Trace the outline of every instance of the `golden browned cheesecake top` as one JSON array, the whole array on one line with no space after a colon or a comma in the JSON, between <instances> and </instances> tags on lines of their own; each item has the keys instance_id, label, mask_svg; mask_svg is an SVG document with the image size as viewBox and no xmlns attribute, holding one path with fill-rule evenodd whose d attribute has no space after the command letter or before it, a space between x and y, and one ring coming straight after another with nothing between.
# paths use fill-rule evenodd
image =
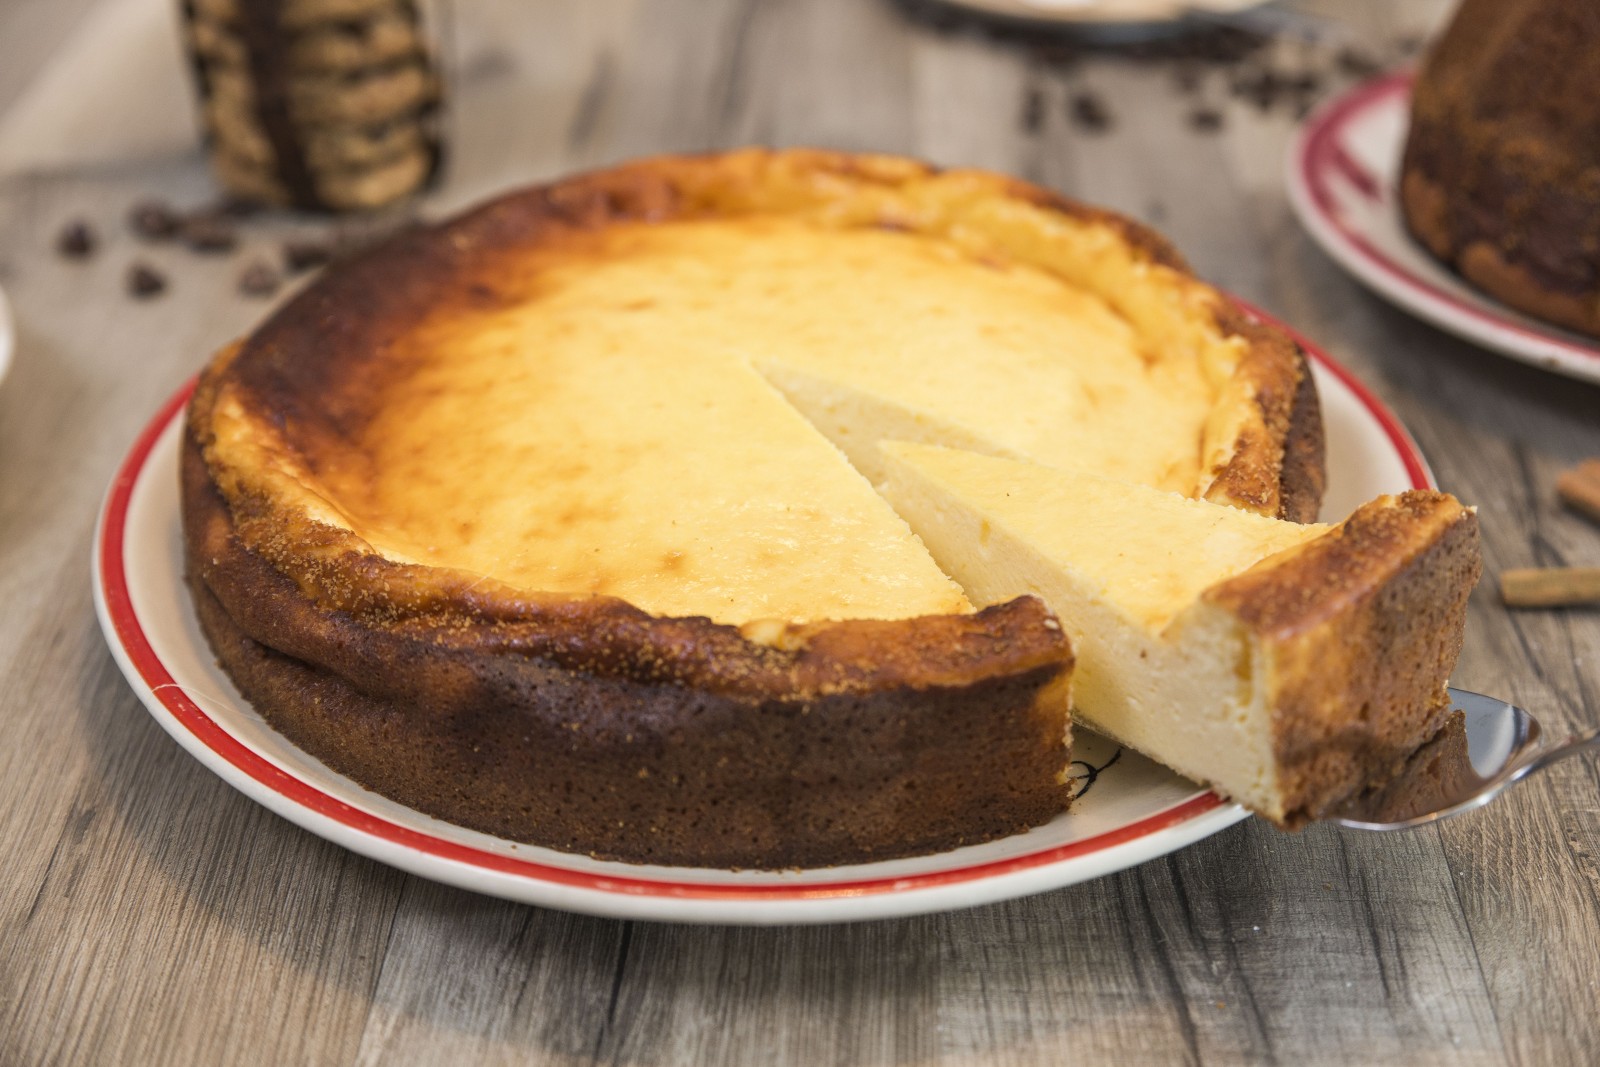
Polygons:
<instances>
[{"instance_id":1,"label":"golden browned cheesecake top","mask_svg":"<svg viewBox=\"0 0 1600 1067\"><path fill-rule=\"evenodd\" d=\"M1227 303L1185 273L1159 240L1087 210L1065 210L1031 189L987 175L933 172L902 160L754 152L703 160L656 160L502 201L452 225L409 238L321 283L213 369L197 411L208 462L227 496L284 523L310 521L329 545L513 594L613 595L657 615L705 615L722 622L903 617L970 610L960 592L846 459L767 382L774 366L827 376L959 428L998 451L1274 512L1284 509L1285 424L1302 369L1292 348L1241 328Z\"/></svg>"}]
</instances>

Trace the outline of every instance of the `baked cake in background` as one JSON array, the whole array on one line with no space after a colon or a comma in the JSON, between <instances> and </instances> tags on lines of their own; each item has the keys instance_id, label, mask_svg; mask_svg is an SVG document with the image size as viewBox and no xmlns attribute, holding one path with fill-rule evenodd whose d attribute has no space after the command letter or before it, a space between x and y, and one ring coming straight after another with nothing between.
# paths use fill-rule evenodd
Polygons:
<instances>
[{"instance_id":1,"label":"baked cake in background","mask_svg":"<svg viewBox=\"0 0 1600 1067\"><path fill-rule=\"evenodd\" d=\"M1411 125L1402 170L1402 209L1407 226L1423 245L1479 288L1516 309L1567 328L1600 337L1600 5L1590 0L1465 0L1425 60L1415 82Z\"/></svg>"}]
</instances>

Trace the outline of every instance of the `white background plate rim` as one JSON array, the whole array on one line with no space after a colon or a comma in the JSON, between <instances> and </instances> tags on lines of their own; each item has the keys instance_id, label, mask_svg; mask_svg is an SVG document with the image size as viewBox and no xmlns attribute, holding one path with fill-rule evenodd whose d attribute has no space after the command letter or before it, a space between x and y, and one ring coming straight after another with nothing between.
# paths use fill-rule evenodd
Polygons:
<instances>
[{"instance_id":1,"label":"white background plate rim","mask_svg":"<svg viewBox=\"0 0 1600 1067\"><path fill-rule=\"evenodd\" d=\"M0 385L4 382L10 370L13 361L16 344L15 323L9 302L3 289L0 289Z\"/></svg>"}]
</instances>

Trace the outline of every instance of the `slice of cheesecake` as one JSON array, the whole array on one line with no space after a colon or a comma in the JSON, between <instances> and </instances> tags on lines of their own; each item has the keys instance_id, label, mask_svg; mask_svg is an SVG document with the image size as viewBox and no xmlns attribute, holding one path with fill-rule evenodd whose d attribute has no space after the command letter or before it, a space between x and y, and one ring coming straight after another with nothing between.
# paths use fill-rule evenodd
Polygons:
<instances>
[{"instance_id":1,"label":"slice of cheesecake","mask_svg":"<svg viewBox=\"0 0 1600 1067\"><path fill-rule=\"evenodd\" d=\"M1481 570L1475 514L1444 493L1410 492L1369 502L1337 526L1292 524L1095 475L928 445L885 442L883 493L975 603L986 604L1033 592L1057 612L1077 655L1072 699L1077 720L1205 783L1281 825L1296 826L1371 784L1381 782L1438 729L1448 708L1445 682L1461 648L1466 599Z\"/></svg>"}]
</instances>

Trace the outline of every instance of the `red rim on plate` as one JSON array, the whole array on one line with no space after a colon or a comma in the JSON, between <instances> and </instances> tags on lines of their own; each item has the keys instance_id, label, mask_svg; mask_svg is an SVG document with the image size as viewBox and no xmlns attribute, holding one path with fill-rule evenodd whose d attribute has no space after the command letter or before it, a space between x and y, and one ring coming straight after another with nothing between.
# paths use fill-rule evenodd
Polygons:
<instances>
[{"instance_id":1,"label":"red rim on plate","mask_svg":"<svg viewBox=\"0 0 1600 1067\"><path fill-rule=\"evenodd\" d=\"M1347 222L1332 184L1341 180L1374 205L1384 205L1398 215L1399 207L1391 188L1346 150L1345 135L1349 127L1376 107L1393 106L1397 97L1408 100L1415 74L1404 71L1385 75L1354 88L1311 116L1303 129L1291 167L1319 222L1330 228L1353 255L1372 270L1391 280L1399 288L1410 291L1414 299L1431 301L1442 310L1490 329L1582 360L1600 361L1600 349L1573 341L1558 332L1532 328L1509 317L1521 314L1509 308L1500 316L1423 277L1372 243L1364 232Z\"/></svg>"},{"instance_id":2,"label":"red rim on plate","mask_svg":"<svg viewBox=\"0 0 1600 1067\"><path fill-rule=\"evenodd\" d=\"M156 443L181 414L195 384L192 380L169 399L142 432L121 465L107 495L97 547L102 601L118 640L140 678L170 714L201 745L258 784L296 805L379 841L482 870L554 885L623 896L713 900L797 901L874 895L940 887L1033 869L1103 851L1144 838L1224 806L1224 800L1206 791L1156 814L1096 836L1018 856L945 870L889 877L800 884L722 885L595 873L498 854L407 827L354 807L269 762L228 733L181 688L155 651L132 605L123 546L131 500ZM1414 442L1389 410L1343 367L1295 334L1311 359L1343 383L1381 426L1416 488L1428 488L1432 482ZM1270 323L1271 318L1243 304L1249 312Z\"/></svg>"}]
</instances>

